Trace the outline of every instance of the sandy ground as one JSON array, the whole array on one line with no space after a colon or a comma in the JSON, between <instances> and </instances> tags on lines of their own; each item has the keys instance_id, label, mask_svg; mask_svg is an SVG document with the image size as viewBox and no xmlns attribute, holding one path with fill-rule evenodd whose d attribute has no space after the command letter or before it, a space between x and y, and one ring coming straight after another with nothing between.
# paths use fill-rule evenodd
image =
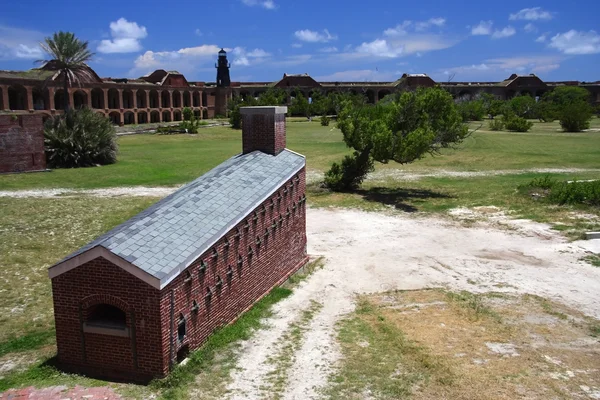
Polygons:
<instances>
[{"instance_id":1,"label":"sandy ground","mask_svg":"<svg viewBox=\"0 0 600 400\"><path fill-rule=\"evenodd\" d=\"M81 190L60 188L56 189L43 189L29 190L7 191L0 191L0 197L23 198L39 198L70 197L90 196L99 197L118 197L122 196L139 197L163 197L169 195L180 187L149 187L137 186L135 187L122 187L98 189L93 189Z\"/></svg>"},{"instance_id":2,"label":"sandy ground","mask_svg":"<svg viewBox=\"0 0 600 400\"><path fill-rule=\"evenodd\" d=\"M285 389L280 395L286 399L318 399L320 389L327 385L328 377L339 356L335 338L335 325L341 316L353 310L356 293L372 293L397 289L416 289L441 286L458 290L463 289L475 292L495 291L514 293L530 293L555 300L575 308L593 317L600 318L600 298L597 294L600 286L600 270L580 261L587 253L577 242L570 243L546 225L503 217L501 212L493 213L491 218L467 228L458 219L471 218L478 213L464 209L453 210L455 221L429 217L398 216L339 209L309 209L307 226L309 254L325 256L326 264L295 290L292 296L276 305L274 316L267 321L269 328L260 331L243 345L229 390L233 399L272 397L274 376L281 375L286 379ZM282 345L279 339L300 319L300 314L310 306L312 300L323 305L309 322L309 328L304 331L297 351L291 356L292 364L283 372L273 361L273 357L280 353Z\"/></svg>"}]
</instances>

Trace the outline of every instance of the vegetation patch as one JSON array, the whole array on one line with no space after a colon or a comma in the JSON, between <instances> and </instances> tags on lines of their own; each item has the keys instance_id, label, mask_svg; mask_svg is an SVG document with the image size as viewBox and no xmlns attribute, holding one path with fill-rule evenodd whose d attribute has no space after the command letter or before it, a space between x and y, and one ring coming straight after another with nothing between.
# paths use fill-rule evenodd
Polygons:
<instances>
[{"instance_id":1,"label":"vegetation patch","mask_svg":"<svg viewBox=\"0 0 600 400\"><path fill-rule=\"evenodd\" d=\"M519 189L533 196L545 199L550 202L561 205L570 204L568 205L581 204L597 207L600 207L600 180L580 181L559 181L547 175L543 177L534 179L525 186L521 186Z\"/></svg>"}]
</instances>

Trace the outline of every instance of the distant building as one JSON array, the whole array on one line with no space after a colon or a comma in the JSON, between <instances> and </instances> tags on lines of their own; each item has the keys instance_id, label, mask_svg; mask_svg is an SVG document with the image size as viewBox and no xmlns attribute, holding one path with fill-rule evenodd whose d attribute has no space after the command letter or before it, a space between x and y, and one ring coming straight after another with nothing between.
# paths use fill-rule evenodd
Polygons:
<instances>
[{"instance_id":1,"label":"distant building","mask_svg":"<svg viewBox=\"0 0 600 400\"><path fill-rule=\"evenodd\" d=\"M209 118L226 114L228 101L234 97L256 97L273 87L285 90L293 97L296 89L308 98L316 91L325 93L345 91L364 94L370 103L375 103L391 93L438 85L446 89L455 96L473 96L481 92L490 93L502 99L508 99L520 94L527 94L537 98L557 86L580 86L590 91L592 102L600 104L600 81L592 82L567 81L555 82L545 82L535 75L513 75L501 82L436 82L425 74L403 74L398 80L391 82L318 82L307 74L284 74L282 79L276 82L232 82L230 78L230 67L225 50L221 49L218 55L216 81L211 83L203 82L189 82L180 72L160 70L136 79L118 78L101 78L91 69L92 82L69 88L68 93L64 93L62 80L56 73L55 66L49 63L40 68L27 71L0 71L0 109L17 113L30 113L41 114L44 118L61 113L67 95L73 108L88 107L110 118L116 124L141 124L151 122L181 121L183 107L190 107L198 118Z\"/></svg>"},{"instance_id":2,"label":"distant building","mask_svg":"<svg viewBox=\"0 0 600 400\"><path fill-rule=\"evenodd\" d=\"M305 157L286 149L285 107L243 107L243 151L154 205L63 259L49 269L53 293L58 359L66 369L98 376L141 381L164 376L191 351L201 346L215 329L233 321L274 287L284 281L307 262L305 204Z\"/></svg>"}]
</instances>

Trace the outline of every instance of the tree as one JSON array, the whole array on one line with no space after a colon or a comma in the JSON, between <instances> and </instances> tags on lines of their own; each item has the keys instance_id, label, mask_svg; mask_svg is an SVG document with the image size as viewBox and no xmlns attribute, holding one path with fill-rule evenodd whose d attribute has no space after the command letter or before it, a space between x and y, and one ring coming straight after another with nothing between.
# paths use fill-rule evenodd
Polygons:
<instances>
[{"instance_id":1,"label":"tree","mask_svg":"<svg viewBox=\"0 0 600 400\"><path fill-rule=\"evenodd\" d=\"M49 60L39 60L35 62L50 66L58 71L63 80L63 85L65 96L64 108L65 112L69 110L69 104L68 87L75 83L80 84L87 81L93 81L94 79L92 70L87 65L95 53L88 51L88 42L79 40L73 33L60 31L47 38L39 46L52 58Z\"/></svg>"},{"instance_id":2,"label":"tree","mask_svg":"<svg viewBox=\"0 0 600 400\"><path fill-rule=\"evenodd\" d=\"M344 102L338 116L338 126L342 131L346 145L354 150L353 154L345 158L341 165L334 163L326 175L326 185L335 190L351 190L357 188L373 166L373 161L386 163L391 160L402 164L414 162L427 154L439 154L441 149L450 147L462 141L468 134L468 127L463 124L461 116L450 94L439 87L421 88L415 91L398 94L391 102L372 106L362 105L354 105L349 101Z\"/></svg>"},{"instance_id":3,"label":"tree","mask_svg":"<svg viewBox=\"0 0 600 400\"><path fill-rule=\"evenodd\" d=\"M590 93L584 88L572 86L560 86L549 92L544 95L542 101L548 104L555 114L555 118L559 119L562 129L567 132L578 132L583 130L589 128L589 121L593 115L593 108L589 102Z\"/></svg>"},{"instance_id":4,"label":"tree","mask_svg":"<svg viewBox=\"0 0 600 400\"><path fill-rule=\"evenodd\" d=\"M527 95L523 95L512 98L507 104L507 107L519 117L526 118L532 118L536 105L536 101L531 96Z\"/></svg>"}]
</instances>

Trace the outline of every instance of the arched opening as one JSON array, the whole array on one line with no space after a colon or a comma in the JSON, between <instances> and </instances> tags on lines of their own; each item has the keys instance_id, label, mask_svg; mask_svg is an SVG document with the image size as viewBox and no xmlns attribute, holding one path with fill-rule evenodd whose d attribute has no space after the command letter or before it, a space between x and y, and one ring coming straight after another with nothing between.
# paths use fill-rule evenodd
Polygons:
<instances>
[{"instance_id":1,"label":"arched opening","mask_svg":"<svg viewBox=\"0 0 600 400\"><path fill-rule=\"evenodd\" d=\"M61 110L65 108L66 101L66 97L63 89L59 89L55 91L54 98L54 105L56 110Z\"/></svg>"},{"instance_id":2,"label":"arched opening","mask_svg":"<svg viewBox=\"0 0 600 400\"><path fill-rule=\"evenodd\" d=\"M146 91L144 90L138 90L136 94L136 107L139 108L147 108L146 99L147 101Z\"/></svg>"},{"instance_id":3,"label":"arched opening","mask_svg":"<svg viewBox=\"0 0 600 400\"><path fill-rule=\"evenodd\" d=\"M202 103L201 103L203 107L206 107L208 103L207 102L207 97L208 97L206 92L202 92Z\"/></svg>"},{"instance_id":4,"label":"arched opening","mask_svg":"<svg viewBox=\"0 0 600 400\"><path fill-rule=\"evenodd\" d=\"M157 111L152 111L150 114L150 122L152 123L156 123L160 122L160 113Z\"/></svg>"},{"instance_id":5,"label":"arched opening","mask_svg":"<svg viewBox=\"0 0 600 400\"><path fill-rule=\"evenodd\" d=\"M208 111L207 109L203 109L202 115L202 119L208 119Z\"/></svg>"},{"instance_id":6,"label":"arched opening","mask_svg":"<svg viewBox=\"0 0 600 400\"><path fill-rule=\"evenodd\" d=\"M119 94L117 90L115 89L109 89L108 94L108 108L111 109L120 109L119 100Z\"/></svg>"},{"instance_id":7,"label":"arched opening","mask_svg":"<svg viewBox=\"0 0 600 400\"><path fill-rule=\"evenodd\" d=\"M193 111L194 116L196 119L200 119L201 118L201 114L200 110L197 109Z\"/></svg>"},{"instance_id":8,"label":"arched opening","mask_svg":"<svg viewBox=\"0 0 600 400\"><path fill-rule=\"evenodd\" d=\"M171 122L171 115L170 111L163 111L162 116L162 122Z\"/></svg>"},{"instance_id":9,"label":"arched opening","mask_svg":"<svg viewBox=\"0 0 600 400\"><path fill-rule=\"evenodd\" d=\"M91 92L92 108L97 109L103 109L105 108L104 101L104 93L102 89L98 88L94 88Z\"/></svg>"},{"instance_id":10,"label":"arched opening","mask_svg":"<svg viewBox=\"0 0 600 400\"><path fill-rule=\"evenodd\" d=\"M0 87L0 111L6 109L6 105L4 103L4 96L3 89L4 88Z\"/></svg>"},{"instance_id":11,"label":"arched opening","mask_svg":"<svg viewBox=\"0 0 600 400\"><path fill-rule=\"evenodd\" d=\"M149 100L150 104L149 105L150 108L158 108L159 106L159 96L157 91L155 90L151 90L149 94Z\"/></svg>"},{"instance_id":12,"label":"arched opening","mask_svg":"<svg viewBox=\"0 0 600 400\"><path fill-rule=\"evenodd\" d=\"M189 91L185 91L183 94L183 106L186 107L191 107L191 98L190 93Z\"/></svg>"},{"instance_id":13,"label":"arched opening","mask_svg":"<svg viewBox=\"0 0 600 400\"><path fill-rule=\"evenodd\" d=\"M194 92L192 95L192 99L193 107L200 107L200 93L198 92Z\"/></svg>"},{"instance_id":14,"label":"arched opening","mask_svg":"<svg viewBox=\"0 0 600 400\"><path fill-rule=\"evenodd\" d=\"M161 96L161 104L162 108L170 108L171 106L171 97L169 92L165 90L166 91L162 91Z\"/></svg>"},{"instance_id":15,"label":"arched opening","mask_svg":"<svg viewBox=\"0 0 600 400\"><path fill-rule=\"evenodd\" d=\"M135 122L135 117L133 112L129 111L125 113L124 112L123 121L124 125L134 124Z\"/></svg>"},{"instance_id":16,"label":"arched opening","mask_svg":"<svg viewBox=\"0 0 600 400\"><path fill-rule=\"evenodd\" d=\"M247 100L250 95L251 94L247 91L241 91L240 94L240 98L245 101L246 100Z\"/></svg>"},{"instance_id":17,"label":"arched opening","mask_svg":"<svg viewBox=\"0 0 600 400\"><path fill-rule=\"evenodd\" d=\"M514 90L510 90L506 92L506 99L508 100L513 98L514 96L515 98L515 92Z\"/></svg>"},{"instance_id":18,"label":"arched opening","mask_svg":"<svg viewBox=\"0 0 600 400\"><path fill-rule=\"evenodd\" d=\"M461 90L458 95L458 99L465 100L471 100L472 98L472 94L471 92L466 90Z\"/></svg>"},{"instance_id":19,"label":"arched opening","mask_svg":"<svg viewBox=\"0 0 600 400\"><path fill-rule=\"evenodd\" d=\"M143 124L148 123L148 113L146 112L138 112L137 117L138 115L138 124Z\"/></svg>"},{"instance_id":20,"label":"arched opening","mask_svg":"<svg viewBox=\"0 0 600 400\"><path fill-rule=\"evenodd\" d=\"M179 91L175 90L172 94L172 99L173 107L176 108L180 108L181 106L181 94Z\"/></svg>"},{"instance_id":21,"label":"arched opening","mask_svg":"<svg viewBox=\"0 0 600 400\"><path fill-rule=\"evenodd\" d=\"M12 110L26 110L27 104L27 92L25 88L21 85L14 85L8 87L9 109Z\"/></svg>"},{"instance_id":22,"label":"arched opening","mask_svg":"<svg viewBox=\"0 0 600 400\"><path fill-rule=\"evenodd\" d=\"M48 91L42 92L42 90L38 88L34 88L32 91L32 98L34 110L45 110L46 108L46 100Z\"/></svg>"},{"instance_id":23,"label":"arched opening","mask_svg":"<svg viewBox=\"0 0 600 400\"><path fill-rule=\"evenodd\" d=\"M382 100L385 96L387 96L391 94L391 91L389 90L380 90L378 94L378 101Z\"/></svg>"},{"instance_id":24,"label":"arched opening","mask_svg":"<svg viewBox=\"0 0 600 400\"><path fill-rule=\"evenodd\" d=\"M127 109L135 108L134 107L134 99L133 92L129 89L127 89L122 91L122 108Z\"/></svg>"},{"instance_id":25,"label":"arched opening","mask_svg":"<svg viewBox=\"0 0 600 400\"><path fill-rule=\"evenodd\" d=\"M173 120L176 121L181 121L182 119L182 115L180 111L177 110L173 112Z\"/></svg>"},{"instance_id":26,"label":"arched opening","mask_svg":"<svg viewBox=\"0 0 600 400\"><path fill-rule=\"evenodd\" d=\"M179 343L183 342L186 336L186 320L183 314L180 314L178 322L178 327L177 331L178 337L178 341Z\"/></svg>"},{"instance_id":27,"label":"arched opening","mask_svg":"<svg viewBox=\"0 0 600 400\"><path fill-rule=\"evenodd\" d=\"M366 91L366 95L368 102L368 103L373 104L375 103L375 94L373 90L370 89Z\"/></svg>"},{"instance_id":28,"label":"arched opening","mask_svg":"<svg viewBox=\"0 0 600 400\"><path fill-rule=\"evenodd\" d=\"M537 90L535 93L535 97L536 101L539 101L543 96L546 92L545 90Z\"/></svg>"},{"instance_id":29,"label":"arched opening","mask_svg":"<svg viewBox=\"0 0 600 400\"><path fill-rule=\"evenodd\" d=\"M87 326L91 326L114 329L126 329L127 325L126 312L115 306L107 304L98 304L93 306L88 310L87 317L85 322Z\"/></svg>"},{"instance_id":30,"label":"arched opening","mask_svg":"<svg viewBox=\"0 0 600 400\"><path fill-rule=\"evenodd\" d=\"M121 115L119 112L115 111L114 111L109 114L109 118L113 124L117 125L121 125Z\"/></svg>"},{"instance_id":31,"label":"arched opening","mask_svg":"<svg viewBox=\"0 0 600 400\"><path fill-rule=\"evenodd\" d=\"M84 91L80 90L78 90L73 93L73 108L75 109L79 109L83 108L87 106L87 95Z\"/></svg>"}]
</instances>

